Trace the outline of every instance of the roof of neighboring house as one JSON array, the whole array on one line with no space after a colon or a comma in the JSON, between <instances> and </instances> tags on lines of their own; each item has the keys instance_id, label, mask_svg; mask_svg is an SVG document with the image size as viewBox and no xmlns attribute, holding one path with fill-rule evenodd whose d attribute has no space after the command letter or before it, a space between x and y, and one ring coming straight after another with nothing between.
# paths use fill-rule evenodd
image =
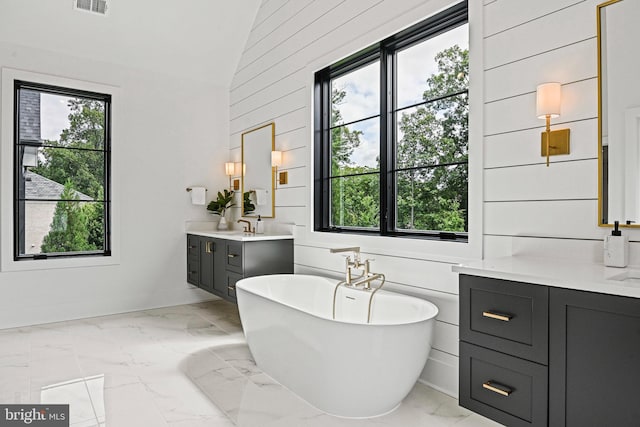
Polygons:
<instances>
[{"instance_id":1,"label":"roof of neighboring house","mask_svg":"<svg viewBox=\"0 0 640 427\"><path fill-rule=\"evenodd\" d=\"M41 137L41 115L40 92L27 89L21 89L20 94L19 118L20 122L19 127L21 141L40 141Z\"/></svg>"},{"instance_id":2,"label":"roof of neighboring house","mask_svg":"<svg viewBox=\"0 0 640 427\"><path fill-rule=\"evenodd\" d=\"M44 177L31 171L25 171L25 197L28 199L58 199L64 189L64 185ZM80 192L73 190L80 201L92 201L92 198Z\"/></svg>"}]
</instances>

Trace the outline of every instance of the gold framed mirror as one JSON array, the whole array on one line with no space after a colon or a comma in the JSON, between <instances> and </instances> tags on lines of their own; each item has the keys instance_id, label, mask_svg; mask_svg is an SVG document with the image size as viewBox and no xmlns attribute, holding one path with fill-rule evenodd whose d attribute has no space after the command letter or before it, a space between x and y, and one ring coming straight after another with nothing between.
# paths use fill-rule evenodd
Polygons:
<instances>
[{"instance_id":1,"label":"gold framed mirror","mask_svg":"<svg viewBox=\"0 0 640 427\"><path fill-rule=\"evenodd\" d=\"M242 201L241 208L242 216L252 217L275 218L275 179L271 159L271 153L275 147L275 123L272 122L247 131L242 134L241 154L242 158Z\"/></svg>"},{"instance_id":2,"label":"gold framed mirror","mask_svg":"<svg viewBox=\"0 0 640 427\"><path fill-rule=\"evenodd\" d=\"M635 55L636 43L640 38L640 27L636 22L640 12L640 3L636 0L610 0L597 6L598 98L598 225L603 227L612 226L614 221L619 221L622 226L633 227L640 227L640 86L636 81L640 73L640 59Z\"/></svg>"}]
</instances>

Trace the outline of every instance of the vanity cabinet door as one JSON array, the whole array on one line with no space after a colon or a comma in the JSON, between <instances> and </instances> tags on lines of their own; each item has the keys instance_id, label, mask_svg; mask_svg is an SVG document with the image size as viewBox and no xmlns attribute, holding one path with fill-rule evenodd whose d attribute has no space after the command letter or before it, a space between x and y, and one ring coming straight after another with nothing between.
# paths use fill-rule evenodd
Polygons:
<instances>
[{"instance_id":1,"label":"vanity cabinet door","mask_svg":"<svg viewBox=\"0 0 640 427\"><path fill-rule=\"evenodd\" d=\"M214 255L215 243L213 238L209 238L201 237L199 241L199 281L198 286L206 290L210 291L214 289Z\"/></svg>"},{"instance_id":2,"label":"vanity cabinet door","mask_svg":"<svg viewBox=\"0 0 640 427\"><path fill-rule=\"evenodd\" d=\"M640 383L640 299L554 288L550 292L549 426L640 426L640 394L638 390Z\"/></svg>"},{"instance_id":3,"label":"vanity cabinet door","mask_svg":"<svg viewBox=\"0 0 640 427\"><path fill-rule=\"evenodd\" d=\"M213 247L214 254L213 277L213 284L214 294L224 297L227 293L226 280L225 274L226 262L225 241L218 238L214 239L214 249Z\"/></svg>"},{"instance_id":4,"label":"vanity cabinet door","mask_svg":"<svg viewBox=\"0 0 640 427\"><path fill-rule=\"evenodd\" d=\"M293 250L293 240L275 240L273 241L250 241L244 243L244 258L243 271L244 277L249 277L270 274L293 274L293 261L294 257Z\"/></svg>"}]
</instances>

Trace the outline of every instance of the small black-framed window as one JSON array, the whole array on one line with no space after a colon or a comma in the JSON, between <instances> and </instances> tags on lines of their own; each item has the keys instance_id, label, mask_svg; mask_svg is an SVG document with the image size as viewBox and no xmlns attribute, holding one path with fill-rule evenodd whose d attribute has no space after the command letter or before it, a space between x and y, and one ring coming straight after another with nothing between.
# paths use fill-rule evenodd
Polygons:
<instances>
[{"instance_id":1,"label":"small black-framed window","mask_svg":"<svg viewBox=\"0 0 640 427\"><path fill-rule=\"evenodd\" d=\"M14 260L33 260L64 257L93 256L111 256L110 234L111 166L111 95L24 81L14 80Z\"/></svg>"},{"instance_id":2,"label":"small black-framed window","mask_svg":"<svg viewBox=\"0 0 640 427\"><path fill-rule=\"evenodd\" d=\"M464 1L448 9L324 69L315 74L314 99L314 231L341 232L468 241L468 176L469 54L468 3Z\"/></svg>"}]
</instances>

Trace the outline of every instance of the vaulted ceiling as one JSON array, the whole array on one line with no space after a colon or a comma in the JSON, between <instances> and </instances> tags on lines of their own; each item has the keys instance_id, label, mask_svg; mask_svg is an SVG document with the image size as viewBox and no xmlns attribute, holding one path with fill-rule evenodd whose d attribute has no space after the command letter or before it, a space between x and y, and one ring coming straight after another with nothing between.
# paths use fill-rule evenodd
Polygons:
<instances>
[{"instance_id":1,"label":"vaulted ceiling","mask_svg":"<svg viewBox=\"0 0 640 427\"><path fill-rule=\"evenodd\" d=\"M261 0L108 0L108 15L104 16L73 10L74 0L0 0L0 42L33 47L55 52L169 74L197 80L213 81L223 86L229 86Z\"/></svg>"}]
</instances>

